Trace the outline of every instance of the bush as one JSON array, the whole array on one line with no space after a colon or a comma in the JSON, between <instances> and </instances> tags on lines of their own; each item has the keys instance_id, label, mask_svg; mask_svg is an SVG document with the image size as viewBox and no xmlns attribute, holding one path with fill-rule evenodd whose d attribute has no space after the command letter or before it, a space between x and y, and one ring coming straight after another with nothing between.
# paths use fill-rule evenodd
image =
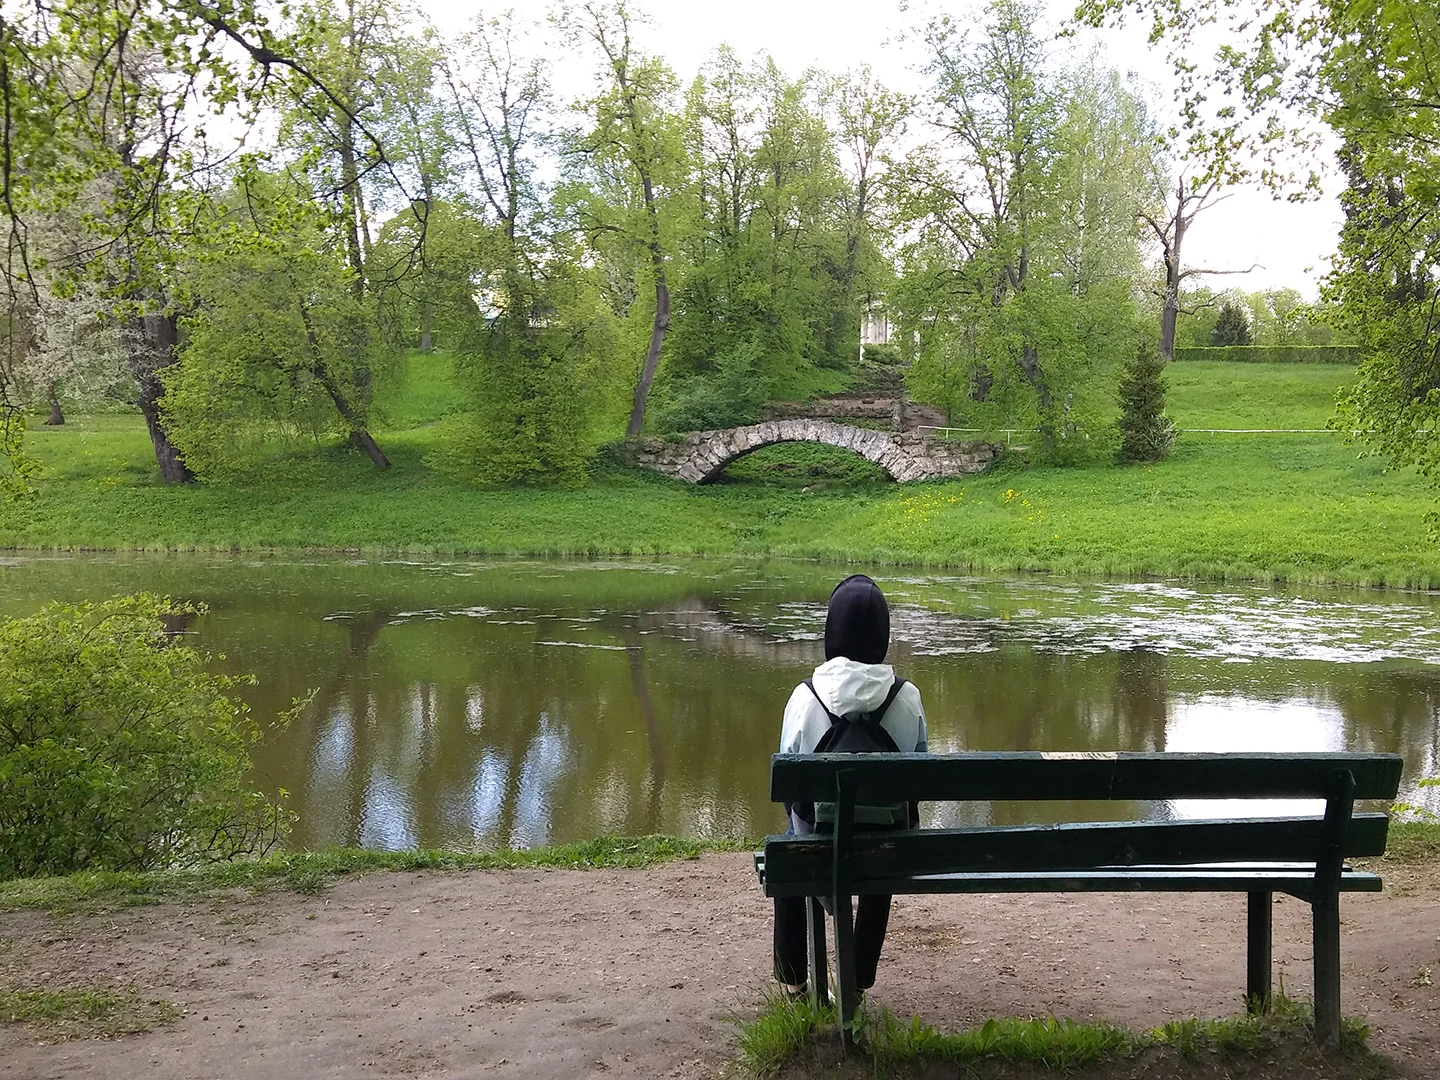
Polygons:
<instances>
[{"instance_id":1,"label":"bush","mask_svg":"<svg viewBox=\"0 0 1440 1080\"><path fill-rule=\"evenodd\" d=\"M292 815L248 786L249 747L261 734L244 705L230 697L235 686L250 680L207 674L204 655L178 642L167 632L166 621L189 620L204 609L144 595L73 607L52 604L33 617L0 622L0 878L58 874L90 869L131 870L226 859L267 851L286 832Z\"/></svg>"},{"instance_id":2,"label":"bush","mask_svg":"<svg viewBox=\"0 0 1440 1080\"><path fill-rule=\"evenodd\" d=\"M715 373L679 378L669 386L667 403L656 412L655 427L661 433L689 432L720 429L757 423L761 418L765 397L764 388L755 371L757 352L753 346L745 345L730 350L717 358Z\"/></svg>"},{"instance_id":3,"label":"bush","mask_svg":"<svg viewBox=\"0 0 1440 1080\"><path fill-rule=\"evenodd\" d=\"M1119 388L1121 411L1119 425L1122 438L1118 456L1122 462L1152 462L1162 460L1169 452L1178 433L1174 423L1165 413L1165 382L1157 348L1146 344L1140 348L1123 373Z\"/></svg>"},{"instance_id":4,"label":"bush","mask_svg":"<svg viewBox=\"0 0 1440 1080\"><path fill-rule=\"evenodd\" d=\"M1253 341L1248 318L1243 309L1233 302L1227 300L1222 305L1211 333L1211 344L1218 347L1229 346L1249 346Z\"/></svg>"},{"instance_id":5,"label":"bush","mask_svg":"<svg viewBox=\"0 0 1440 1080\"><path fill-rule=\"evenodd\" d=\"M901 352L898 343L867 343L862 346L862 356L864 361L869 364L889 366L899 366L902 362Z\"/></svg>"},{"instance_id":6,"label":"bush","mask_svg":"<svg viewBox=\"0 0 1440 1080\"><path fill-rule=\"evenodd\" d=\"M1358 348L1351 346L1246 346L1176 348L1175 361L1224 361L1266 363L1358 364L1361 358Z\"/></svg>"}]
</instances>

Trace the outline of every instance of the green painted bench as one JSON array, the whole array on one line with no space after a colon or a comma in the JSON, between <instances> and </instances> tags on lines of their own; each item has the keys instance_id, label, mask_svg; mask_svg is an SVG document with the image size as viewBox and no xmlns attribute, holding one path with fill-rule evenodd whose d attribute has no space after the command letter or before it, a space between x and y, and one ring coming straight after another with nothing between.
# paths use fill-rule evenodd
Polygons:
<instances>
[{"instance_id":1,"label":"green painted bench","mask_svg":"<svg viewBox=\"0 0 1440 1080\"><path fill-rule=\"evenodd\" d=\"M837 805L833 834L768 837L754 859L765 894L771 897L809 897L809 990L817 1001L827 992L822 896L834 912L837 992L842 1032L849 1032L857 1005L852 897L875 894L1125 891L1242 892L1249 895L1246 993L1251 1009L1266 1009L1271 990L1271 920L1273 893L1291 894L1312 905L1316 1038L1323 1046L1338 1046L1340 1018L1339 893L1381 890L1381 878L1346 866L1347 857L1383 855L1389 825L1386 813L1355 813L1355 800L1394 800L1403 760L1392 754L1015 753L774 755L770 795L775 802L832 801ZM1110 821L1054 825L863 831L854 826L855 805L919 801L1164 801L1180 799L1325 799L1324 816L1278 816L1216 820Z\"/></svg>"}]
</instances>

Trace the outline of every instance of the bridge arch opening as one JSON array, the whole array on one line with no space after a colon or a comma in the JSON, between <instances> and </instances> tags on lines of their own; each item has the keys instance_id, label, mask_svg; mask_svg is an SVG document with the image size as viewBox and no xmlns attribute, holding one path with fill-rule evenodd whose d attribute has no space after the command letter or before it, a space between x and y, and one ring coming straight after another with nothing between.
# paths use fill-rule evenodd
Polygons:
<instances>
[{"instance_id":1,"label":"bridge arch opening","mask_svg":"<svg viewBox=\"0 0 1440 1080\"><path fill-rule=\"evenodd\" d=\"M854 450L825 443L800 440L780 440L734 455L702 483L736 483L805 484L813 483L872 484L894 482L896 478L886 468Z\"/></svg>"}]
</instances>

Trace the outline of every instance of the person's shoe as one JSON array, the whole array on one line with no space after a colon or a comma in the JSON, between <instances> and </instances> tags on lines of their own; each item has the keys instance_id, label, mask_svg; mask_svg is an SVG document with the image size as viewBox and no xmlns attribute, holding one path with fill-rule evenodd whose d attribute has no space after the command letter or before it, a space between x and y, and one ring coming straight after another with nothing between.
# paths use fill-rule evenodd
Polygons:
<instances>
[{"instance_id":1,"label":"person's shoe","mask_svg":"<svg viewBox=\"0 0 1440 1080\"><path fill-rule=\"evenodd\" d=\"M792 1001L801 999L808 996L808 984L804 984L794 985L781 983L781 992L785 999Z\"/></svg>"}]
</instances>

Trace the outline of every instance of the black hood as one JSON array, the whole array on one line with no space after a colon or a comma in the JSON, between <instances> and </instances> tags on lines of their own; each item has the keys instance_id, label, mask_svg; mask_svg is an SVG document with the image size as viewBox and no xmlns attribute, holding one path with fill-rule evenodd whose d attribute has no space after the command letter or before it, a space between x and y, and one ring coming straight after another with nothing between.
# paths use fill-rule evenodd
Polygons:
<instances>
[{"instance_id":1,"label":"black hood","mask_svg":"<svg viewBox=\"0 0 1440 1080\"><path fill-rule=\"evenodd\" d=\"M830 599L825 628L825 658L829 660L841 657L860 663L878 664L883 662L888 651L890 629L888 605L882 592L872 579L864 575L852 575L837 585Z\"/></svg>"}]
</instances>

